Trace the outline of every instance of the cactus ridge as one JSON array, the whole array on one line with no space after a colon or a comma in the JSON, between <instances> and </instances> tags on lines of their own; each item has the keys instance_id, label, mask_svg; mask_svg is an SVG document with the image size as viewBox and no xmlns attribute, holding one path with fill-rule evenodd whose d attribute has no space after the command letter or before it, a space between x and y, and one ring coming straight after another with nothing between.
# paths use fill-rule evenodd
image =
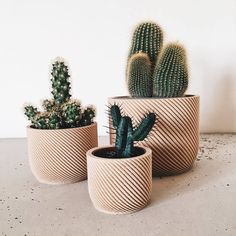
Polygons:
<instances>
[{"instance_id":1,"label":"cactus ridge","mask_svg":"<svg viewBox=\"0 0 236 236\"><path fill-rule=\"evenodd\" d=\"M129 93L132 97L159 97L163 98L168 97L178 97L183 96L188 86L188 70L186 56L184 47L176 43L171 43L162 49L163 41L163 34L161 28L155 23L146 22L139 25L134 32L132 43L128 59L126 74L126 80Z\"/></svg>"},{"instance_id":2,"label":"cactus ridge","mask_svg":"<svg viewBox=\"0 0 236 236\"><path fill-rule=\"evenodd\" d=\"M116 131L116 139L115 143L116 151L116 155L119 157L131 157L134 153L134 141L141 141L145 139L146 138L153 127L155 123L156 119L156 115L154 113L150 113L144 118L136 129L133 127L131 118L128 116L122 116L120 110L120 108L116 105L112 105L110 109L110 116L111 114L112 122L113 126Z\"/></svg>"}]
</instances>

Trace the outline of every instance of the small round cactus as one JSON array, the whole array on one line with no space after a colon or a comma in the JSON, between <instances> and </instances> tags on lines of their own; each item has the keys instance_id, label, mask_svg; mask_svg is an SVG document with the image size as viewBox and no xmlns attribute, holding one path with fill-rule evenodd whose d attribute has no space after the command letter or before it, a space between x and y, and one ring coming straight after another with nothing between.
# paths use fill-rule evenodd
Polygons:
<instances>
[{"instance_id":1,"label":"small round cactus","mask_svg":"<svg viewBox=\"0 0 236 236\"><path fill-rule=\"evenodd\" d=\"M81 119L82 114L81 113L81 105L79 101L77 100L72 100L63 104L62 111L63 109L62 114L64 118L65 125L68 127L78 127Z\"/></svg>"},{"instance_id":2,"label":"small round cactus","mask_svg":"<svg viewBox=\"0 0 236 236\"><path fill-rule=\"evenodd\" d=\"M24 113L28 118L31 122L31 127L39 129L56 129L71 128L83 126L92 124L95 116L95 109L90 106L83 108L79 100L71 99L70 90L70 84L69 80L70 76L68 72L68 68L63 61L56 60L52 65L52 70L51 74L52 76L51 80L52 84L52 91L53 99L45 99L42 103L43 111L38 111L38 109L30 105L24 107Z\"/></svg>"},{"instance_id":3,"label":"small round cactus","mask_svg":"<svg viewBox=\"0 0 236 236\"><path fill-rule=\"evenodd\" d=\"M37 108L36 108L31 105L27 105L29 106L25 106L24 110L25 110L24 114L28 117L28 120L33 121L38 112Z\"/></svg>"}]
</instances>

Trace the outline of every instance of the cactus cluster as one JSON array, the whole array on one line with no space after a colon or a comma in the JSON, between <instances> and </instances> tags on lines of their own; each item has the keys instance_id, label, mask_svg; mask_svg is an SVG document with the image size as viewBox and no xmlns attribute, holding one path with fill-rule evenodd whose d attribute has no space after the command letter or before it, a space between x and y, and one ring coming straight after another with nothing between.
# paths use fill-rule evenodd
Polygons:
<instances>
[{"instance_id":1,"label":"cactus cluster","mask_svg":"<svg viewBox=\"0 0 236 236\"><path fill-rule=\"evenodd\" d=\"M122 116L120 110L119 106L115 105L112 105L110 109L110 115L112 119L112 125L116 132L115 151L115 153L113 153L114 157L122 157L126 158L128 157L135 156L136 155L134 145L134 141L141 141L145 139L153 127L156 121L156 115L153 113L148 113L137 127L133 127L132 121L130 117L128 116Z\"/></svg>"},{"instance_id":2,"label":"cactus cluster","mask_svg":"<svg viewBox=\"0 0 236 236\"><path fill-rule=\"evenodd\" d=\"M84 126L92 124L95 116L95 109L91 106L82 109L80 101L75 99L71 99L69 78L70 78L67 65L61 60L56 60L52 65L51 78L53 99L47 99L42 102L43 111L38 111L38 109L30 105L24 107L24 113L31 122L31 127L39 129L57 129L70 128Z\"/></svg>"},{"instance_id":3,"label":"cactus cluster","mask_svg":"<svg viewBox=\"0 0 236 236\"><path fill-rule=\"evenodd\" d=\"M141 23L136 29L133 36L132 44L129 55L126 74L128 90L131 96L136 97L157 97L161 98L168 97L178 97L183 96L188 86L188 69L186 59L186 55L184 47L178 43L170 43L163 48L163 34L161 29L156 23Z\"/></svg>"}]
</instances>

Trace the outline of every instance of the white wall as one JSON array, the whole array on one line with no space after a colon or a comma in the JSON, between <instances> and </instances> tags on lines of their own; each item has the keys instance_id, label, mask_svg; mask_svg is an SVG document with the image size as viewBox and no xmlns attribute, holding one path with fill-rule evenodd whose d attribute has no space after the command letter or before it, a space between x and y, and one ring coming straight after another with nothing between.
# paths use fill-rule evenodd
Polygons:
<instances>
[{"instance_id":1,"label":"white wall","mask_svg":"<svg viewBox=\"0 0 236 236\"><path fill-rule=\"evenodd\" d=\"M97 120L99 124L99 135L105 134L106 117L104 113L107 97L127 94L124 80L127 55L134 26L141 21L148 20L159 22L165 32L165 42L173 40L182 42L187 47L191 77L189 93L199 94L201 98L201 130L205 132L236 132L236 0L180 0L176 1L166 0L100 0L96 1L60 0L0 0L0 105L1 109L0 118L0 137L20 137L25 136L25 127L28 123L22 113L22 105L26 102L39 103L40 99L50 96L48 71L51 60L58 56L64 57L70 64L73 80L73 96L81 99L84 104L94 103L97 107Z\"/></svg>"}]
</instances>

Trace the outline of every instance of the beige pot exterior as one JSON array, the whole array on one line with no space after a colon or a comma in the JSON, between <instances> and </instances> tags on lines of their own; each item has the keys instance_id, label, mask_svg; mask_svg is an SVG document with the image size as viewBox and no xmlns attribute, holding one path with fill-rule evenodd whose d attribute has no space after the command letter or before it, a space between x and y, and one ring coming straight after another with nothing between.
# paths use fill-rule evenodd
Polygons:
<instances>
[{"instance_id":1,"label":"beige pot exterior","mask_svg":"<svg viewBox=\"0 0 236 236\"><path fill-rule=\"evenodd\" d=\"M98 145L97 130L97 123L90 124L92 125L82 127L53 130L46 130L34 129L29 127L27 128L29 161L32 172L38 181L42 183L53 184L62 184L78 182L87 178L87 171L86 152L90 149Z\"/></svg>"},{"instance_id":2,"label":"beige pot exterior","mask_svg":"<svg viewBox=\"0 0 236 236\"><path fill-rule=\"evenodd\" d=\"M135 212L145 207L150 200L152 187L152 152L150 148L145 148L145 153L139 156L130 158L112 159L97 157L93 155L93 152L100 148L95 148L87 152L88 174L88 186L89 194L95 208L100 211L111 214L126 214ZM108 148L107 146L102 148Z\"/></svg>"},{"instance_id":3,"label":"beige pot exterior","mask_svg":"<svg viewBox=\"0 0 236 236\"><path fill-rule=\"evenodd\" d=\"M117 104L121 107L123 114L126 114L132 117L135 125L139 124L144 115L150 112L155 112L158 117L157 125L155 127L144 141L138 143L138 145L151 147L153 154L153 175L155 176L176 175L187 171L192 167L197 155L199 146L199 96L185 96L185 97L161 99L153 98L139 98L121 97L109 98L109 105ZM115 139L115 135L110 135L110 141L112 145Z\"/></svg>"}]
</instances>

